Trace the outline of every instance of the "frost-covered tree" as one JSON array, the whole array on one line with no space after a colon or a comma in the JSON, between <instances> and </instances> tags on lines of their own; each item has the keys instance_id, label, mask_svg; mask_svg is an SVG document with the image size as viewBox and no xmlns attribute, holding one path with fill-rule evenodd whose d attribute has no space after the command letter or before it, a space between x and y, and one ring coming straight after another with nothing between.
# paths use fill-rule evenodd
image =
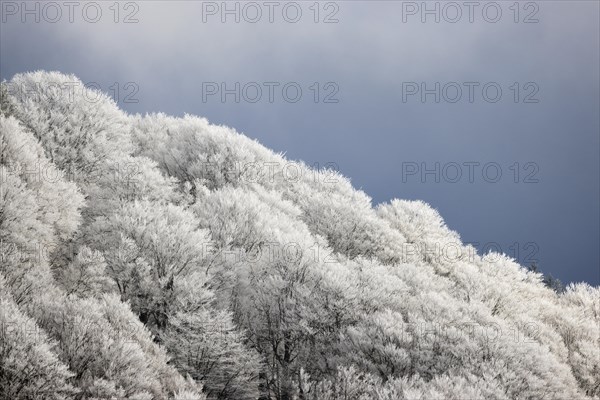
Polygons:
<instances>
[{"instance_id":1,"label":"frost-covered tree","mask_svg":"<svg viewBox=\"0 0 600 400\"><path fill-rule=\"evenodd\" d=\"M38 71L33 73L15 75L7 85L10 101L16 115L41 142L50 160L77 181L90 182L96 178L95 174L104 172L102 166L119 154L126 154L131 147L128 137L127 117L107 95L87 88L77 77L53 72Z\"/></svg>"},{"instance_id":2,"label":"frost-covered tree","mask_svg":"<svg viewBox=\"0 0 600 400\"><path fill-rule=\"evenodd\" d=\"M83 199L76 186L64 180L62 172L47 160L41 147L35 138L13 117L0 116L0 177L2 185L0 189L0 249L2 257L1 271L12 289L14 300L18 303L25 301L34 293L52 281L49 263L57 250L75 231L80 221L79 209L83 206Z\"/></svg>"},{"instance_id":3,"label":"frost-covered tree","mask_svg":"<svg viewBox=\"0 0 600 400\"><path fill-rule=\"evenodd\" d=\"M108 324L102 312L102 299L83 300L75 296L67 296L61 287L79 296L95 295L86 288L94 288L99 295L107 277L103 276L102 261L96 260L90 264L85 251L74 253L74 264L68 266L59 255L69 253L67 248L79 228L81 220L79 211L84 207L84 199L75 183L66 181L65 173L47 159L45 151L27 123L2 115L0 119L0 170L2 180L0 190L0 242L2 246L2 273L6 278L6 285L23 315L28 315L40 329L47 333L49 340L57 344L53 348L59 361L67 367L67 382L61 382L57 374L56 387L72 385L76 394L73 398L98 398L130 396L165 398L181 390L195 390L195 385L187 382L171 367L167 366L166 356L156 358L157 346L150 340L144 347L140 344L141 336L132 338L121 334L116 328ZM134 323L137 319L130 312L127 319ZM27 398L46 398L27 394ZM9 311L19 320L17 312ZM55 278L61 281L58 285Z\"/></svg>"},{"instance_id":4,"label":"frost-covered tree","mask_svg":"<svg viewBox=\"0 0 600 400\"><path fill-rule=\"evenodd\" d=\"M110 218L97 220L91 229L97 232L92 245L103 251L109 274L116 284L123 298L133 301L134 311L138 313L141 321L153 328L162 329L166 327L169 315L177 305L178 287L194 272L204 272L206 253L210 240L205 232L197 228L192 214L175 205L162 205L151 202L127 203ZM201 285L193 290L203 290Z\"/></svg>"},{"instance_id":5,"label":"frost-covered tree","mask_svg":"<svg viewBox=\"0 0 600 400\"><path fill-rule=\"evenodd\" d=\"M106 273L106 264L101 253L97 251L93 251L86 246L80 248L78 253L72 262L65 267L59 269L56 273L59 284L63 287L67 295L72 294L76 294L81 297L99 295L109 291L112 283Z\"/></svg>"},{"instance_id":6,"label":"frost-covered tree","mask_svg":"<svg viewBox=\"0 0 600 400\"><path fill-rule=\"evenodd\" d=\"M56 353L56 345L36 323L19 309L8 289L0 273L0 398L17 400L22 399L38 399L61 400L70 398L78 392L69 382L73 375L65 364L58 357Z\"/></svg>"},{"instance_id":7,"label":"frost-covered tree","mask_svg":"<svg viewBox=\"0 0 600 400\"><path fill-rule=\"evenodd\" d=\"M364 192L355 190L347 179L333 170L314 171L304 164L290 161L264 148L257 143L227 127L210 125L207 120L191 116L178 119L159 114L138 118L134 132L134 142L138 147L138 153L158 162L162 170L181 181L189 183L194 198L199 185L212 189L228 186L241 187L250 189L259 185L268 190L276 190L300 207L303 219L314 234L325 237L333 250L349 257L379 255L387 262L399 261L403 239L399 233L389 228L386 222L377 218L371 206L371 200Z\"/></svg>"},{"instance_id":8,"label":"frost-covered tree","mask_svg":"<svg viewBox=\"0 0 600 400\"><path fill-rule=\"evenodd\" d=\"M237 333L229 314L214 307L210 281L209 267L211 242L206 232L198 228L194 215L179 206L145 202L137 202L126 205L111 218L104 221L97 221L94 230L103 234L96 237L95 245L102 249L106 256L107 268L123 298L131 302L134 311L173 355L173 363L183 372L204 383L208 398L252 398L257 392L257 378L260 365L258 357L250 350L245 347L243 335Z\"/></svg>"},{"instance_id":9,"label":"frost-covered tree","mask_svg":"<svg viewBox=\"0 0 600 400\"><path fill-rule=\"evenodd\" d=\"M7 85L5 81L0 83L0 115L4 115L5 117L9 117L14 113L14 109L8 97L8 90Z\"/></svg>"},{"instance_id":10,"label":"frost-covered tree","mask_svg":"<svg viewBox=\"0 0 600 400\"><path fill-rule=\"evenodd\" d=\"M200 382L204 382L204 391L208 398L225 399L256 399L258 395L258 375L261 370L260 361L258 354L245 348L245 339L240 333L232 322L231 316L226 312L211 313L200 309L193 311L180 311L170 318L168 330L165 336L166 348L170 350L173 364L177 366L179 370Z\"/></svg>"}]
</instances>

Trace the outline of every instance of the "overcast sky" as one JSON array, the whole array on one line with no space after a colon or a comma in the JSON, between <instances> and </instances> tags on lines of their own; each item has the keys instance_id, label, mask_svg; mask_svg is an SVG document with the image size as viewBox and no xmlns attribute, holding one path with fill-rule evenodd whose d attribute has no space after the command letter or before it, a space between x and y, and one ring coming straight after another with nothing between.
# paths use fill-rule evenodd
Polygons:
<instances>
[{"instance_id":1,"label":"overcast sky","mask_svg":"<svg viewBox=\"0 0 600 400\"><path fill-rule=\"evenodd\" d=\"M71 7L63 2L27 2L27 13L20 2L3 1L0 31L0 77L9 80L15 73L42 69L74 74L114 95L120 106L131 113L162 112L177 115L188 113L207 117L211 122L228 125L291 158L322 166L332 162L377 204L394 198L423 199L439 210L449 226L481 250L501 250L526 265L536 261L541 269L566 282L583 280L600 285L600 240L599 1L549 1L527 2L476 2L471 8L462 2L426 2L427 13L421 2L379 1L236 3L225 3L191 1L83 2Z\"/></svg>"}]
</instances>

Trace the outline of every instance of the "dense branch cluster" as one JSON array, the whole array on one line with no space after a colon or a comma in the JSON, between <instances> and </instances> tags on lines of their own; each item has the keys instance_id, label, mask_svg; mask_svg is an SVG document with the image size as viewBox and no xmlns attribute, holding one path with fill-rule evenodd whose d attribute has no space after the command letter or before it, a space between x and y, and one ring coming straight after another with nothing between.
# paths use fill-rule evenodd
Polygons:
<instances>
[{"instance_id":1,"label":"dense branch cluster","mask_svg":"<svg viewBox=\"0 0 600 400\"><path fill-rule=\"evenodd\" d=\"M424 202L396 200L373 207L370 198L335 171L313 169L300 162L290 161L231 129L193 116L127 115L109 97L86 88L75 76L37 72L18 75L2 85L0 122L0 399L281 399L330 400L339 399L598 399L600 395L600 289L584 284L571 285L559 293L544 286L543 276L498 253L479 255L446 226L438 213Z\"/></svg>"}]
</instances>

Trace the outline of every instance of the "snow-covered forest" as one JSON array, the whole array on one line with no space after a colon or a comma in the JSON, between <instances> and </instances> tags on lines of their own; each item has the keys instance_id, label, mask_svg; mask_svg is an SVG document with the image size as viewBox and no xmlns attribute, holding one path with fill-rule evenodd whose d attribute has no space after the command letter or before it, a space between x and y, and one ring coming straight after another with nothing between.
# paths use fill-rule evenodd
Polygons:
<instances>
[{"instance_id":1,"label":"snow-covered forest","mask_svg":"<svg viewBox=\"0 0 600 400\"><path fill-rule=\"evenodd\" d=\"M600 288L573 283L560 293L545 286L542 275L498 253L481 255L447 227L437 211L421 201L396 200L378 205L338 173L291 161L230 128L190 115L178 119L162 114L130 115L120 110L109 96L86 88L76 77L53 72L22 73L2 85L0 128L0 399L177 399L385 400L408 399L600 399Z\"/></svg>"}]
</instances>

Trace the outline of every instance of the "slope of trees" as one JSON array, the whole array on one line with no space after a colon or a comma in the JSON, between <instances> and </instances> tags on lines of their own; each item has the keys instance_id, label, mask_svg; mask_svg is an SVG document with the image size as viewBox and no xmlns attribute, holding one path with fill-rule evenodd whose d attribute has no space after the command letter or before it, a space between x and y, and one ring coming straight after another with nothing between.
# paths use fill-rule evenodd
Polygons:
<instances>
[{"instance_id":1,"label":"slope of trees","mask_svg":"<svg viewBox=\"0 0 600 400\"><path fill-rule=\"evenodd\" d=\"M439 213L423 202L396 200L373 207L369 197L334 170L311 168L303 163L290 161L231 129L194 116L126 115L105 95L86 88L76 77L57 73L39 72L17 75L0 87L0 257L0 397L9 399L381 399L599 399L600 393L600 289L581 283L557 292L548 288L543 276L500 254L479 255L446 226Z\"/></svg>"}]
</instances>

